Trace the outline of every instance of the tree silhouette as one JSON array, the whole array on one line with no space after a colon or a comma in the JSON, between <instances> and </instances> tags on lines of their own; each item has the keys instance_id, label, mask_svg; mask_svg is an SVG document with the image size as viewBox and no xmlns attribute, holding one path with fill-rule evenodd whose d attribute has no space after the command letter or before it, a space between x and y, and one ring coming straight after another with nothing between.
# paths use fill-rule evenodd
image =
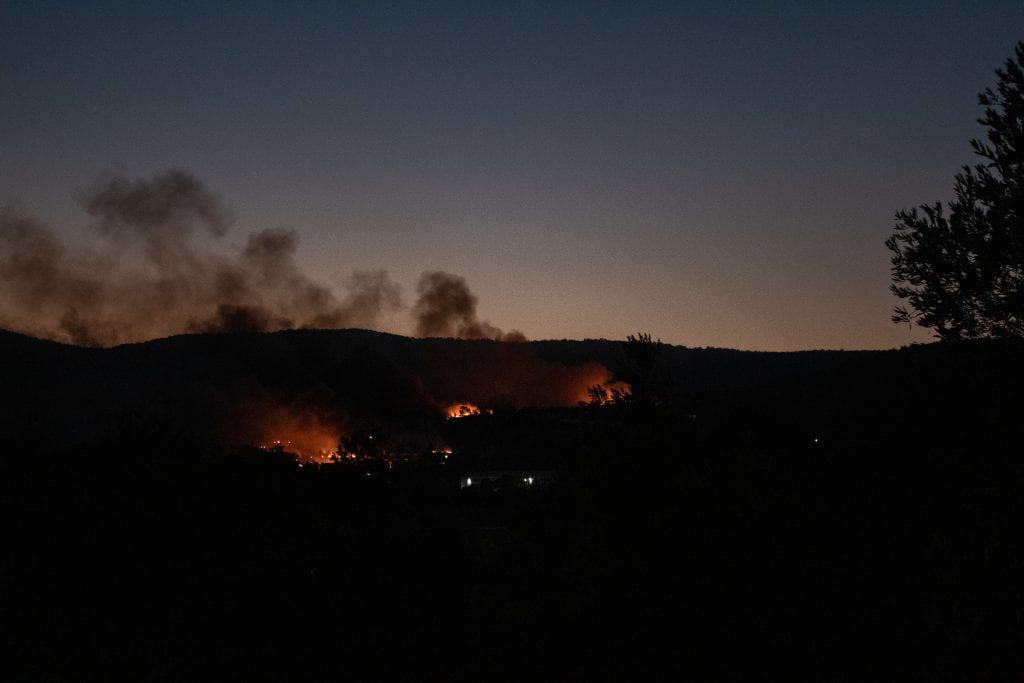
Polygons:
<instances>
[{"instance_id":1,"label":"tree silhouette","mask_svg":"<svg viewBox=\"0 0 1024 683\"><path fill-rule=\"evenodd\" d=\"M892 252L892 292L910 305L896 307L892 320L932 328L940 339L1024 337L1024 115L1024 42L1019 42L1002 69L995 70L999 80L995 90L988 88L978 96L979 104L985 107L984 115L977 120L986 128L987 143L972 138L970 145L984 163L965 167L955 178L955 199L948 204L948 215L940 202L897 212L895 232L885 243Z\"/></svg>"},{"instance_id":2,"label":"tree silhouette","mask_svg":"<svg viewBox=\"0 0 1024 683\"><path fill-rule=\"evenodd\" d=\"M673 390L671 379L663 367L663 356L664 348L660 339L653 341L650 333L639 333L635 336L629 334L623 348L625 359L624 375L631 388L630 401L636 404L651 405L667 404L671 402Z\"/></svg>"}]
</instances>

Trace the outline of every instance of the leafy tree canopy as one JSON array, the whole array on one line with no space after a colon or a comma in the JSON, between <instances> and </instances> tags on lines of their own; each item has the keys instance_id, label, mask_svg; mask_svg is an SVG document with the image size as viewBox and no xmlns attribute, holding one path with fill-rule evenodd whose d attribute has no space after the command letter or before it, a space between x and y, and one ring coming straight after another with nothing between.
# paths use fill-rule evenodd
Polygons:
<instances>
[{"instance_id":1,"label":"leafy tree canopy","mask_svg":"<svg viewBox=\"0 0 1024 683\"><path fill-rule=\"evenodd\" d=\"M885 243L892 252L892 292L910 305L896 307L892 320L932 328L941 340L958 339L1024 337L1024 131L1024 42L1017 43L1013 56L997 71L998 85L979 94L978 101L986 109L978 122L986 128L986 142L974 139L969 143L983 163L965 167L955 176L954 197L945 211L940 202L896 212L895 232Z\"/></svg>"}]
</instances>

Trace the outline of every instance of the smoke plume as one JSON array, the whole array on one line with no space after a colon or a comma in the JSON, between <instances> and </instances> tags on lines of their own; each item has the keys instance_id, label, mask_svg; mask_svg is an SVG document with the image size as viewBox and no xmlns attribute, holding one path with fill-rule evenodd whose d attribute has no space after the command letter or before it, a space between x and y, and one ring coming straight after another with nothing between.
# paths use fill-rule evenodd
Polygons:
<instances>
[{"instance_id":1,"label":"smoke plume","mask_svg":"<svg viewBox=\"0 0 1024 683\"><path fill-rule=\"evenodd\" d=\"M121 177L113 177L83 202L85 210L97 219L97 229L103 234L122 244L142 243L147 259L161 270L169 270L182 267L196 255L190 247L189 239L199 226L215 237L223 237L233 219L217 197L207 190L199 180L180 170L173 170L147 180L141 179L130 181Z\"/></svg>"},{"instance_id":2,"label":"smoke plume","mask_svg":"<svg viewBox=\"0 0 1024 683\"><path fill-rule=\"evenodd\" d=\"M343 284L341 294L307 276L294 261L298 237L293 229L275 228L250 234L243 247L232 250L223 240L233 221L230 210L198 179L185 171L173 170L142 179L111 176L81 200L83 208L93 219L98 245L91 250L67 248L47 226L28 216L0 207L0 327L52 340L90 346L108 346L189 332L268 331L290 328L376 327L383 315L403 310L400 289L383 270L354 272ZM419 335L522 340L518 332L506 333L476 318L476 299L461 277L435 272L423 274L413 315Z\"/></svg>"},{"instance_id":3,"label":"smoke plume","mask_svg":"<svg viewBox=\"0 0 1024 683\"><path fill-rule=\"evenodd\" d=\"M417 285L418 298L413 308L417 337L455 337L469 339L492 339L506 341L525 341L525 335L515 330L506 333L487 322L478 320L476 311L477 298L470 290L463 277L439 271L423 273Z\"/></svg>"}]
</instances>

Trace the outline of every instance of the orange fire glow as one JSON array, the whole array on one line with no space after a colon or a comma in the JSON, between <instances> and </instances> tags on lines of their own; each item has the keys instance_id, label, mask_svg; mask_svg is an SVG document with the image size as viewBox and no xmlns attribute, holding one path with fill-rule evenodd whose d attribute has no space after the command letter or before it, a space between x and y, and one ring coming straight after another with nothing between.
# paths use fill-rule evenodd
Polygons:
<instances>
[{"instance_id":1,"label":"orange fire glow","mask_svg":"<svg viewBox=\"0 0 1024 683\"><path fill-rule=\"evenodd\" d=\"M606 383L601 383L588 387L580 400L585 403L592 403L596 402L603 405L616 402L618 397L628 396L631 391L631 386L623 382L610 382Z\"/></svg>"},{"instance_id":2,"label":"orange fire glow","mask_svg":"<svg viewBox=\"0 0 1024 683\"><path fill-rule=\"evenodd\" d=\"M462 418L475 415L480 415L483 411L476 405L469 403L457 403L449 405L446 409L446 414L448 419L453 419ZM489 415L492 411L488 410L487 412Z\"/></svg>"},{"instance_id":3,"label":"orange fire glow","mask_svg":"<svg viewBox=\"0 0 1024 683\"><path fill-rule=\"evenodd\" d=\"M282 451L294 456L299 465L307 463L324 464L339 461L348 455L340 452L337 447L328 449L329 448L310 449L312 448L296 445L307 439L300 435L300 441L296 442L289 439L275 439L270 442L259 445L260 450L273 451Z\"/></svg>"},{"instance_id":4,"label":"orange fire glow","mask_svg":"<svg viewBox=\"0 0 1024 683\"><path fill-rule=\"evenodd\" d=\"M317 463L322 464L336 461L346 455L339 452L340 433L336 426L326 424L315 415L301 412L291 413L283 407L262 416L259 422L258 433L252 441L263 450L280 450L293 455L299 463Z\"/></svg>"},{"instance_id":5,"label":"orange fire glow","mask_svg":"<svg viewBox=\"0 0 1024 683\"><path fill-rule=\"evenodd\" d=\"M604 393L602 403L613 401L613 390L621 395L629 394L632 390L628 383L612 380L612 373L602 365L594 363L588 366L582 383L576 387L576 402L589 403L595 398L590 389L596 386L601 388Z\"/></svg>"}]
</instances>

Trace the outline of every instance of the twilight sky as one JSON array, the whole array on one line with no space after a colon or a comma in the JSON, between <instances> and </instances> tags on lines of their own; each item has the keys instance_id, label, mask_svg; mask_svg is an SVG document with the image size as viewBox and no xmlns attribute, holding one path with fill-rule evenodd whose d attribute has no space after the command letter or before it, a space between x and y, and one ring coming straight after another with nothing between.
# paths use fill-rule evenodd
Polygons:
<instances>
[{"instance_id":1,"label":"twilight sky","mask_svg":"<svg viewBox=\"0 0 1024 683\"><path fill-rule=\"evenodd\" d=\"M884 246L898 208L950 198L954 173L972 160L967 140L980 134L976 98L1024 34L1024 2L745 3L309 2L54 3L1 0L0 5L0 202L36 217L69 243L86 245L94 237L79 199L101 176L116 170L134 179L180 167L199 178L231 207L236 219L223 243L230 249L254 231L286 225L300 234L296 260L310 277L334 287L355 269L387 269L411 304L420 272L439 269L463 275L480 300L479 317L532 338L620 337L643 330L674 344L766 350L890 348L930 337L890 323L889 253ZM396 316L382 328L411 334L409 323Z\"/></svg>"}]
</instances>

